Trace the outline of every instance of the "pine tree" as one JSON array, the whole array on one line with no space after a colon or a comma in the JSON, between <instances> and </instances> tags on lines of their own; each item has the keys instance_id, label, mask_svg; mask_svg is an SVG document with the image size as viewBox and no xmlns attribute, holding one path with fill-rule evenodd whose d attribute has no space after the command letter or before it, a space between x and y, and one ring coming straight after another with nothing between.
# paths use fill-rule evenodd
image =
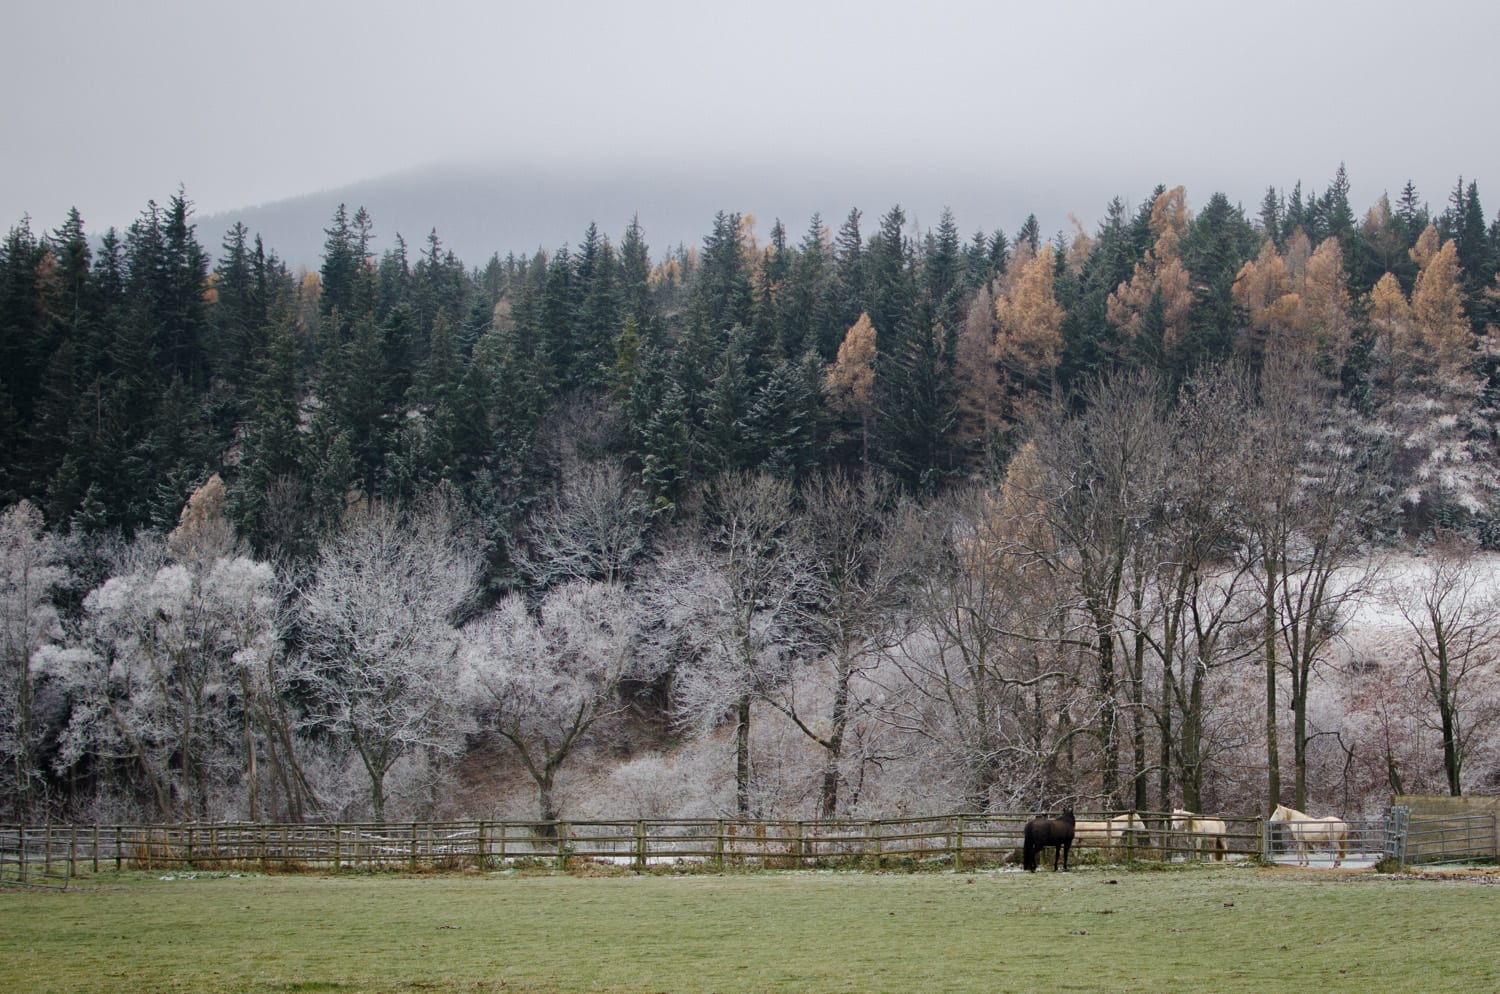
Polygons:
<instances>
[{"instance_id":1,"label":"pine tree","mask_svg":"<svg viewBox=\"0 0 1500 994\"><path fill-rule=\"evenodd\" d=\"M936 494L956 465L949 450L949 436L956 422L956 409L935 325L926 309L918 318L913 332L907 335L897 360L888 363L877 384L878 411L877 449L880 463L913 492L929 495Z\"/></svg>"},{"instance_id":2,"label":"pine tree","mask_svg":"<svg viewBox=\"0 0 1500 994\"><path fill-rule=\"evenodd\" d=\"M966 289L962 281L963 264L957 226L951 210L945 207L941 214L937 231L926 246L921 273L923 288L930 306L944 328L955 333L962 321L961 311Z\"/></svg>"},{"instance_id":3,"label":"pine tree","mask_svg":"<svg viewBox=\"0 0 1500 994\"><path fill-rule=\"evenodd\" d=\"M575 375L580 386L589 390L599 390L605 385L610 367L614 343L620 329L617 282L618 278L616 256L608 238L598 234L596 226L591 223L579 253L577 286L578 306L576 313L578 352L575 362Z\"/></svg>"},{"instance_id":4,"label":"pine tree","mask_svg":"<svg viewBox=\"0 0 1500 994\"><path fill-rule=\"evenodd\" d=\"M787 287L784 296L784 320L788 345L799 343L802 348L814 350L824 361L831 360L838 346L840 331L833 326L831 295L833 262L828 233L819 214L815 213L803 238L791 261Z\"/></svg>"},{"instance_id":5,"label":"pine tree","mask_svg":"<svg viewBox=\"0 0 1500 994\"><path fill-rule=\"evenodd\" d=\"M32 436L32 417L48 356L48 317L39 276L53 264L45 244L32 233L28 218L11 229L0 249L0 498L8 506L30 493L34 485L33 471L27 464L37 442Z\"/></svg>"},{"instance_id":6,"label":"pine tree","mask_svg":"<svg viewBox=\"0 0 1500 994\"><path fill-rule=\"evenodd\" d=\"M869 307L869 301L863 239L860 228L862 213L853 208L835 237L833 244L833 274L830 289L830 320L837 336L854 324Z\"/></svg>"},{"instance_id":7,"label":"pine tree","mask_svg":"<svg viewBox=\"0 0 1500 994\"><path fill-rule=\"evenodd\" d=\"M1202 366L1223 361L1231 355L1238 324L1233 297L1233 285L1242 266L1255 255L1260 243L1254 228L1239 209L1231 204L1223 193L1215 193L1192 221L1182 238L1180 252L1193 284L1192 334L1183 358L1183 372L1188 373Z\"/></svg>"},{"instance_id":8,"label":"pine tree","mask_svg":"<svg viewBox=\"0 0 1500 994\"><path fill-rule=\"evenodd\" d=\"M1284 212L1283 199L1274 187L1268 187L1261 204L1258 220L1262 237L1271 241L1279 249L1285 234L1282 225L1282 217Z\"/></svg>"},{"instance_id":9,"label":"pine tree","mask_svg":"<svg viewBox=\"0 0 1500 994\"><path fill-rule=\"evenodd\" d=\"M633 319L639 334L645 339L655 337L659 326L659 316L650 283L651 275L650 255L638 217L633 217L621 241L618 285L620 322Z\"/></svg>"}]
</instances>

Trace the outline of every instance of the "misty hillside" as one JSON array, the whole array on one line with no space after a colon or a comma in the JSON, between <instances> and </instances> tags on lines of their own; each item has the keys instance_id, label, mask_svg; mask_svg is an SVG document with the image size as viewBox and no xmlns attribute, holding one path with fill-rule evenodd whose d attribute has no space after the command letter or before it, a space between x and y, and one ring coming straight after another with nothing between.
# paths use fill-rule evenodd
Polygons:
<instances>
[{"instance_id":1,"label":"misty hillside","mask_svg":"<svg viewBox=\"0 0 1500 994\"><path fill-rule=\"evenodd\" d=\"M374 249L386 251L399 233L411 247L420 245L435 228L443 244L469 266L481 266L493 255L526 255L576 244L590 223L614 237L636 216L654 257L659 258L681 245L696 246L720 210L755 216L762 235L778 217L792 232L802 233L816 212L830 228L856 208L871 216L900 203L913 225L934 228L945 206L964 224L963 234L1017 229L1029 214L1037 214L1046 235L1070 227L1068 213L1089 217L1101 213L1112 195L1149 197L1151 184L1132 190L1072 188L1064 192L1055 178L1027 176L1020 170L998 170L986 174L960 169L835 168L806 165L761 168L731 167L704 169L625 167L531 169L519 167L446 164L379 178L284 200L195 218L200 238L211 246L237 221L258 234L291 268L317 269L325 249L325 231L338 204L365 208L374 221Z\"/></svg>"}]
</instances>

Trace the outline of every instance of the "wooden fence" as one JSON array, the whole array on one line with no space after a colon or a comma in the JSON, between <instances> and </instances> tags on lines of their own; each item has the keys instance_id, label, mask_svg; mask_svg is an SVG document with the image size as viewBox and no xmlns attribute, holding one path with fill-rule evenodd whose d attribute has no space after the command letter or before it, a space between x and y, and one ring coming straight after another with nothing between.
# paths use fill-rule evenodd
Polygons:
<instances>
[{"instance_id":1,"label":"wooden fence","mask_svg":"<svg viewBox=\"0 0 1500 994\"><path fill-rule=\"evenodd\" d=\"M388 868L404 870L564 866L590 862L642 869L676 866L721 869L736 867L798 868L844 866L880 869L943 866L958 868L1018 860L1027 814L972 815L964 814L903 819L815 821L708 819L537 822L485 821L384 824L237 824L0 826L0 881L125 869L174 870L242 869L259 871ZM1113 860L1228 858L1259 855L1262 833L1258 819L1229 819L1224 850L1216 850L1206 838L1171 832L1168 815L1145 813L1146 832L1125 834L1104 855ZM1098 839L1079 841L1074 859L1104 847ZM1104 817L1081 812L1080 820Z\"/></svg>"}]
</instances>

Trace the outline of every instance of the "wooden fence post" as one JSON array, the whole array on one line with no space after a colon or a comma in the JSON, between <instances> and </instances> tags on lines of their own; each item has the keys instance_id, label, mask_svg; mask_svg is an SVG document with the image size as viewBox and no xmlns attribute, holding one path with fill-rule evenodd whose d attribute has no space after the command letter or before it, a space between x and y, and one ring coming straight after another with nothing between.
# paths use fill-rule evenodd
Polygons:
<instances>
[{"instance_id":1,"label":"wooden fence post","mask_svg":"<svg viewBox=\"0 0 1500 994\"><path fill-rule=\"evenodd\" d=\"M99 850L100 846L99 829L97 822L93 827L93 854L92 869L95 874L99 873Z\"/></svg>"},{"instance_id":2,"label":"wooden fence post","mask_svg":"<svg viewBox=\"0 0 1500 994\"><path fill-rule=\"evenodd\" d=\"M417 868L418 863L417 856L418 847L417 836L417 825L414 821L411 828L410 857L410 869L414 872Z\"/></svg>"},{"instance_id":3,"label":"wooden fence post","mask_svg":"<svg viewBox=\"0 0 1500 994\"><path fill-rule=\"evenodd\" d=\"M868 830L873 848L874 865L877 871L882 868L883 858L882 835L882 822L878 820L870 821Z\"/></svg>"},{"instance_id":4,"label":"wooden fence post","mask_svg":"<svg viewBox=\"0 0 1500 994\"><path fill-rule=\"evenodd\" d=\"M115 842L115 868L118 873L122 868L122 835L120 826L116 825L114 830Z\"/></svg>"},{"instance_id":5,"label":"wooden fence post","mask_svg":"<svg viewBox=\"0 0 1500 994\"><path fill-rule=\"evenodd\" d=\"M638 820L636 824L636 867L638 872L645 870L647 863L647 839L646 824L644 820Z\"/></svg>"},{"instance_id":6,"label":"wooden fence post","mask_svg":"<svg viewBox=\"0 0 1500 994\"><path fill-rule=\"evenodd\" d=\"M476 865L479 872L484 872L486 867L485 858L485 823L482 819L478 824L477 830L476 857Z\"/></svg>"},{"instance_id":7,"label":"wooden fence post","mask_svg":"<svg viewBox=\"0 0 1500 994\"><path fill-rule=\"evenodd\" d=\"M954 866L955 872L961 872L963 864L963 819L960 817L955 819L954 838Z\"/></svg>"},{"instance_id":8,"label":"wooden fence post","mask_svg":"<svg viewBox=\"0 0 1500 994\"><path fill-rule=\"evenodd\" d=\"M716 832L715 865L717 870L722 872L724 865L725 833L725 822L723 818L716 821Z\"/></svg>"}]
</instances>

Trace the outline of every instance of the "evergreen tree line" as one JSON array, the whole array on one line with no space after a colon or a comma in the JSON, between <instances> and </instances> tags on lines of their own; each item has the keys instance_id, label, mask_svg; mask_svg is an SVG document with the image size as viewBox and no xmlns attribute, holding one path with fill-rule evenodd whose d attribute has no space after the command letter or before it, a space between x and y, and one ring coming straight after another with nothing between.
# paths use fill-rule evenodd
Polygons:
<instances>
[{"instance_id":1,"label":"evergreen tree line","mask_svg":"<svg viewBox=\"0 0 1500 994\"><path fill-rule=\"evenodd\" d=\"M898 205L867 232L857 209L834 231L815 216L799 241L778 221L760 245L749 217L721 212L701 246L652 259L640 223L631 222L617 246L593 224L576 245L468 269L431 233L414 259L404 240L375 257L371 217L339 207L330 222L320 271L298 276L239 224L225 234L216 260L198 243L184 194L93 242L77 212L40 237L23 220L0 247L0 497L37 503L50 527L88 532L171 528L187 495L216 471L228 482L235 526L260 556L303 558L353 494L401 503L445 480L489 521L492 587L517 582L508 546L524 510L556 480L538 443L567 405L597 404L604 450L623 453L656 507L668 513L691 487L725 470L759 468L796 482L818 469L881 467L911 491L934 495L954 480L996 473L1016 444L1016 424L1035 400L1132 369L1148 369L1178 384L1200 366L1238 357L1254 365L1286 340L1313 350L1347 396L1370 408L1392 404L1400 353L1415 347L1381 303L1410 299L1431 249L1417 251L1430 226L1471 334L1462 365L1485 380L1474 405L1484 412L1494 366L1481 346L1495 317L1500 221L1486 226L1476 184L1459 182L1442 214L1432 218L1411 185L1356 220L1342 167L1324 193L1269 191L1254 220L1220 194L1189 215L1181 190L1158 189L1134 211L1115 199L1097 230L1044 240L1034 217L1012 236L977 233L966 241L946 211L935 230L914 232ZM1273 257L1282 268L1282 286L1248 287ZM1464 515L1443 497L1422 503L1420 515ZM1335 250L1338 266L1303 272L1323 248Z\"/></svg>"}]
</instances>

